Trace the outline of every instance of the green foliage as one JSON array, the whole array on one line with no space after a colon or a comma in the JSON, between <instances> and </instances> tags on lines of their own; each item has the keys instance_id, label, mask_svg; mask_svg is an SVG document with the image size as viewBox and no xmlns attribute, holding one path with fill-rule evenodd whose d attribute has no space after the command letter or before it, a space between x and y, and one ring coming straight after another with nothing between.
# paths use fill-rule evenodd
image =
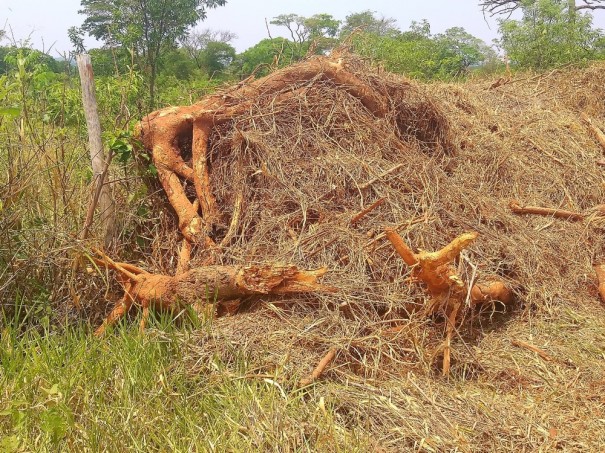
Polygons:
<instances>
[{"instance_id":1,"label":"green foliage","mask_svg":"<svg viewBox=\"0 0 605 453\"><path fill-rule=\"evenodd\" d=\"M19 54L23 58L28 58L28 64L41 64L45 66L47 70L55 73L59 73L64 69L61 63L49 55L26 46L10 46L8 47L0 47L0 75L5 74L12 70L17 69L17 65L16 56Z\"/></svg>"},{"instance_id":2,"label":"green foliage","mask_svg":"<svg viewBox=\"0 0 605 453\"><path fill-rule=\"evenodd\" d=\"M236 36L235 34L227 31L218 31L204 30L202 31L194 31L180 40L183 52L188 56L191 64L198 69L213 77L219 76L224 76L227 70L234 60L236 56L236 51L230 43Z\"/></svg>"},{"instance_id":3,"label":"green foliage","mask_svg":"<svg viewBox=\"0 0 605 453\"><path fill-rule=\"evenodd\" d=\"M105 77L118 76L128 73L132 67L138 67L134 61L133 55L129 50L119 46L113 47L105 46L107 47L91 49L88 52L91 58L95 77Z\"/></svg>"},{"instance_id":4,"label":"green foliage","mask_svg":"<svg viewBox=\"0 0 605 453\"><path fill-rule=\"evenodd\" d=\"M234 70L242 79L252 74L257 68L256 75L261 76L266 75L272 67L276 66L281 67L298 60L299 54L292 42L284 38L274 38L272 39L264 39L254 46L237 55L233 63Z\"/></svg>"},{"instance_id":5,"label":"green foliage","mask_svg":"<svg viewBox=\"0 0 605 453\"><path fill-rule=\"evenodd\" d=\"M211 321L203 320L176 333L171 319L159 317L151 320L163 334L140 335L136 328L119 326L103 339L94 338L85 325L55 332L20 331L5 323L0 333L0 452L27 451L270 451L277 449L287 451L372 451L371 443L362 430L350 426L338 413L337 387L326 392L298 389L297 376L280 366L275 369L270 377L260 374L249 353L243 352L228 342L217 343L217 355L198 352L211 336Z\"/></svg>"},{"instance_id":6,"label":"green foliage","mask_svg":"<svg viewBox=\"0 0 605 453\"><path fill-rule=\"evenodd\" d=\"M340 31L340 37L345 37L349 35L355 30L359 29L361 32L377 36L385 36L394 37L399 35L400 31L396 25L396 21L394 18L376 17L375 12L368 10L360 12L349 14L345 19Z\"/></svg>"},{"instance_id":7,"label":"green foliage","mask_svg":"<svg viewBox=\"0 0 605 453\"><path fill-rule=\"evenodd\" d=\"M472 67L478 66L496 58L495 52L482 41L466 32L463 28L457 27L448 29L443 34L431 35L430 24L426 21L412 23L409 30L396 34L391 32L389 36L383 36L371 33L363 33L353 38L354 49L359 53L383 64L387 70L426 80L437 79L450 79L466 75Z\"/></svg>"},{"instance_id":8,"label":"green foliage","mask_svg":"<svg viewBox=\"0 0 605 453\"><path fill-rule=\"evenodd\" d=\"M271 24L284 27L288 30L291 38L291 45L296 59L303 58L312 44L316 54L324 53L334 46L337 42L336 37L339 31L340 21L335 19L332 15L326 14L318 14L308 17L292 14L283 14L273 18Z\"/></svg>"},{"instance_id":9,"label":"green foliage","mask_svg":"<svg viewBox=\"0 0 605 453\"><path fill-rule=\"evenodd\" d=\"M155 103L155 85L159 61L162 51L175 45L178 39L186 35L190 27L206 17L206 10L225 4L226 0L173 0L169 2L162 0L148 0L144 1L130 0L81 0L82 9L80 13L87 16L81 28L91 35L109 45L116 45L133 50L134 54L140 58L147 73L149 85L149 98L152 108Z\"/></svg>"},{"instance_id":10,"label":"green foliage","mask_svg":"<svg viewBox=\"0 0 605 453\"><path fill-rule=\"evenodd\" d=\"M569 8L570 4L567 0L534 0L522 2L521 7L523 14L522 20L506 20L500 21L500 30L501 34L500 45L513 64L520 68L531 68L541 70L566 63L587 61L600 58L604 55L605 45L603 32L593 28L591 16Z\"/></svg>"}]
</instances>

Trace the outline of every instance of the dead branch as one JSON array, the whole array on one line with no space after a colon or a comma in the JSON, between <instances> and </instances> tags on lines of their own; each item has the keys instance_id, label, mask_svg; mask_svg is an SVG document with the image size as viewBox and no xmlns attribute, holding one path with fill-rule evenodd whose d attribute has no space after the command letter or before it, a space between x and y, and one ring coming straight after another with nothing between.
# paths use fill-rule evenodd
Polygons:
<instances>
[{"instance_id":1,"label":"dead branch","mask_svg":"<svg viewBox=\"0 0 605 453\"><path fill-rule=\"evenodd\" d=\"M365 183L360 185L359 188L363 190L371 186L378 181L387 176L395 172L399 169L403 167L403 163L400 163L389 169L372 179Z\"/></svg>"},{"instance_id":2,"label":"dead branch","mask_svg":"<svg viewBox=\"0 0 605 453\"><path fill-rule=\"evenodd\" d=\"M543 360L548 361L554 361L553 357L541 349L535 346L520 340L511 340L511 343L515 346L523 348L531 351L534 352L540 356Z\"/></svg>"},{"instance_id":3,"label":"dead branch","mask_svg":"<svg viewBox=\"0 0 605 453\"><path fill-rule=\"evenodd\" d=\"M311 384L321 377L326 368L334 359L336 355L336 349L332 347L328 352L321 360L317 366L308 377L301 379L299 384L302 388Z\"/></svg>"},{"instance_id":4,"label":"dead branch","mask_svg":"<svg viewBox=\"0 0 605 453\"><path fill-rule=\"evenodd\" d=\"M547 216L568 220L573 221L581 221L585 219L586 215L581 213L555 208L549 208L533 206L522 206L516 201L511 201L509 206L513 213L518 214L529 214Z\"/></svg>"},{"instance_id":5,"label":"dead branch","mask_svg":"<svg viewBox=\"0 0 605 453\"><path fill-rule=\"evenodd\" d=\"M352 226L353 225L354 225L364 218L364 217L375 209L382 205L386 200L386 198L381 198L375 202L352 217L350 222Z\"/></svg>"}]
</instances>

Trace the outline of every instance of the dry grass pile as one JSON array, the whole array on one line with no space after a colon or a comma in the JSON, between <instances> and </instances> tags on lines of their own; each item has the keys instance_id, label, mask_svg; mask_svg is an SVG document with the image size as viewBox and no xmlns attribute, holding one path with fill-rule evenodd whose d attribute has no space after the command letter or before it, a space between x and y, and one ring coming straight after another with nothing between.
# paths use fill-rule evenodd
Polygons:
<instances>
[{"instance_id":1,"label":"dry grass pile","mask_svg":"<svg viewBox=\"0 0 605 453\"><path fill-rule=\"evenodd\" d=\"M271 300L265 304L244 304L237 315L215 320L213 334L201 334L191 347L192 366L217 354L226 357L235 350L245 353L258 367L260 376L269 375L285 380L308 373L331 347L338 351L323 388L345 429L355 427L374 436L378 445L387 448L413 447L437 452L457 446L462 450L492 449L593 448L602 442L603 422L581 414L595 412L604 402L598 391L605 331L592 265L604 261L603 217L598 207L605 199L602 169L597 164L604 153L579 116L584 111L598 125L605 124L603 66L561 71L520 79L491 90L489 81L449 84L421 85L390 74L375 72L353 57L345 57L345 67L367 90L362 93L323 74L301 78L284 77L278 89L231 87L213 97L229 107L216 114L208 139L205 163L217 210L204 232L219 247L195 246L191 266L213 263L229 265L287 262L305 269L328 267L324 282L339 289L337 293ZM465 306L454 338L450 382L438 378L446 323L443 316L425 317L426 296L421 285L409 283L410 270L399 258L383 234L386 227L396 228L413 249L437 250L464 232L476 231L480 235L458 262L459 274L468 282L496 277L505 281L515 294L514 305ZM519 204L559 208L587 214L579 221L512 213L509 204L515 199ZM192 127L180 128L172 142L187 165L195 168ZM197 198L193 180L181 176L179 183L190 201ZM172 248L178 234L175 228L157 242L160 249ZM364 95L380 100L381 110L369 107ZM379 204L355 223L350 219L375 203ZM549 350L542 356L527 348L527 344ZM216 101L207 101L187 108L188 113Z\"/></svg>"}]
</instances>

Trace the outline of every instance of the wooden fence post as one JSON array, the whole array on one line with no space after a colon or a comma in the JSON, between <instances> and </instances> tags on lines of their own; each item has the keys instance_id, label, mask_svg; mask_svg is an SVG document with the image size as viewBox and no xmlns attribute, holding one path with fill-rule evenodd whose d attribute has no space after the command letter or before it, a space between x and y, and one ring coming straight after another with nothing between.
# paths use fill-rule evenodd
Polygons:
<instances>
[{"instance_id":1,"label":"wooden fence post","mask_svg":"<svg viewBox=\"0 0 605 453\"><path fill-rule=\"evenodd\" d=\"M98 205L99 211L99 220L104 236L105 247L109 246L113 239L115 227L115 206L109 185L105 184L105 180L108 173L110 158L106 158L103 148L100 123L98 112L93 71L90 56L86 54L78 54L76 59L82 87L82 97L88 132L91 164L93 172L93 186L92 195L85 222L81 235L81 239L87 239L93 221L94 211Z\"/></svg>"}]
</instances>

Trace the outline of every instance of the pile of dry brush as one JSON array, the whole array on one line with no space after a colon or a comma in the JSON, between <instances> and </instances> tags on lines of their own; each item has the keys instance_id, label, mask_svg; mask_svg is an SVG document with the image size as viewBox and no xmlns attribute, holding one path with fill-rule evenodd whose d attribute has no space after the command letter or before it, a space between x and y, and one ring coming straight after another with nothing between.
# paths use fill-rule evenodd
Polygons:
<instances>
[{"instance_id":1,"label":"pile of dry brush","mask_svg":"<svg viewBox=\"0 0 605 453\"><path fill-rule=\"evenodd\" d=\"M554 73L538 76L529 84L522 80L462 85L420 85L404 78L372 69L352 55L312 58L258 80L246 80L189 106L168 108L150 114L140 124L138 134L158 170L160 182L178 220L178 231L163 232L168 242L178 234L182 243L172 251L179 261L173 276L150 273L137 266L114 262L100 252L95 262L116 270L126 293L98 332L121 317L133 303L144 305L144 322L149 307L180 308L184 304L212 304L229 299L228 313L245 306L249 315L224 319L223 327L232 324L234 335L256 334L261 344L272 318L288 327L277 350L302 345L293 355L309 365L329 350L312 379L336 356L348 368L365 375L423 361L448 371L472 352L463 346L451 348L451 343L473 334L472 326L490 319L495 312L512 312L526 306L548 310L554 304L590 303L598 298L593 266L604 260L602 210L599 206L605 199L598 134L605 88L594 70L578 71L576 79ZM264 313L254 313L246 301L251 294L270 304ZM311 361L300 351L314 349ZM550 210L531 209L523 216L526 205Z\"/></svg>"}]
</instances>

